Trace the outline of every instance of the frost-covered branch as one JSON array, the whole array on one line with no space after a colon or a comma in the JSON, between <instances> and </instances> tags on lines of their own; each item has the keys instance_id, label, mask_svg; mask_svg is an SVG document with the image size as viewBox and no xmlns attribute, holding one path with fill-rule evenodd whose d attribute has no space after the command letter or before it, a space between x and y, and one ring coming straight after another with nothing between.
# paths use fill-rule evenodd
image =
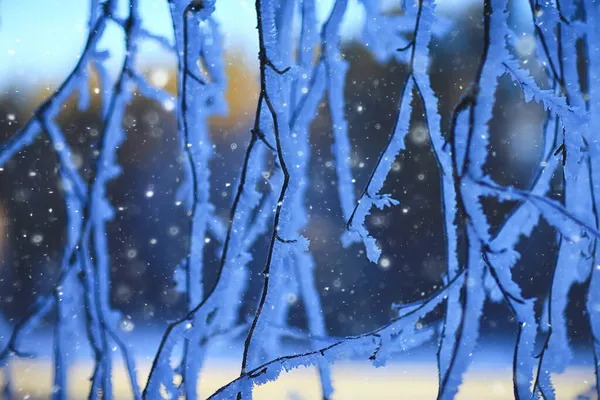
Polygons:
<instances>
[{"instance_id":1,"label":"frost-covered branch","mask_svg":"<svg viewBox=\"0 0 600 400\"><path fill-rule=\"evenodd\" d=\"M409 74L405 79L399 101L397 114L391 135L379 157L363 191L351 214L347 219L346 232L342 239L345 245L354 241L358 238L364 243L368 259L374 263L378 262L381 252L374 238L370 236L365 225L367 217L373 205L380 209L398 204L397 200L392 199L389 194L379 194L382 187L396 157L405 146L404 141L408 132L412 110L413 91L415 83L414 75L426 74L427 64L423 65L424 60L416 56L417 47L422 50L427 48L430 37L428 33L424 35L419 33L420 28L427 32L428 25L426 20L425 29L421 23L421 17L423 13L423 5L419 4L414 27L414 38L409 46L411 52L409 66ZM417 43L420 38L425 39L425 43ZM421 51L419 56L424 56Z\"/></svg>"},{"instance_id":2,"label":"frost-covered branch","mask_svg":"<svg viewBox=\"0 0 600 400\"><path fill-rule=\"evenodd\" d=\"M112 398L112 341L122 354L128 373L134 397L140 398L134 364L127 347L114 332L117 325L116 314L110 308L109 292L108 251L104 222L112 218L112 210L105 196L105 184L120 172L115 160L117 148L124 137L122 122L125 107L131 98L129 79L134 76L134 63L137 41L136 33L140 23L137 8L137 2L132 0L129 15L124 24L127 54L114 89L108 97L102 97L110 104L103 104L105 111L98 159L89 185L82 180L71 158L71 151L55 119L61 111L63 104L76 89L80 91L79 108L87 108L87 71L89 63L94 63L101 70L100 62L106 55L95 50L107 21L112 18L116 5L115 0L100 4L93 0L90 21L90 34L84 51L77 66L54 94L40 106L22 132L28 132L29 127L38 125L46 131L58 156L59 172L67 210L67 241L57 285L50 294L38 298L29 312L15 328L9 342L1 354L4 359L11 351L19 355L18 344L19 338L34 328L52 307L56 307L54 358L55 369L53 398L60 399L66 398L66 386L69 347L65 341L65 333L72 328L73 315L77 315L79 307L84 306L87 333L96 358L96 367L92 377L91 396L96 397L100 392L104 398ZM14 145L3 154L8 157L20 149ZM101 79L106 83L106 76L101 72ZM101 12L97 14L97 7L101 7Z\"/></svg>"},{"instance_id":3,"label":"frost-covered branch","mask_svg":"<svg viewBox=\"0 0 600 400\"><path fill-rule=\"evenodd\" d=\"M16 154L32 143L35 138L41 133L40 121L44 123L55 119L61 110L62 106L66 101L75 91L79 89L80 82L85 82L88 65L96 55L96 47L104 31L117 3L115 0L109 0L102 4L100 14L89 27L89 34L82 52L75 67L63 82L34 112L32 117L25 125L3 144L0 153L0 166L2 166ZM96 12L97 2L92 1L92 12Z\"/></svg>"},{"instance_id":4,"label":"frost-covered branch","mask_svg":"<svg viewBox=\"0 0 600 400\"><path fill-rule=\"evenodd\" d=\"M198 379L209 347L217 337L230 339L245 334L240 377L217 391L211 398L251 398L253 387L278 377L281 372L303 365L317 365L324 399L333 393L329 363L341 357L360 356L379 366L397 352L420 345L438 333L439 399L455 398L477 345L485 301L504 302L514 318L513 388L515 398L555 398L550 376L565 369L571 356L565 311L573 284L589 281L587 305L598 378L600 341L598 257L600 193L600 146L595 135L600 129L600 56L595 42L600 34L600 8L595 0L528 2L538 51L533 69L516 57L518 40L508 27L510 1L482 0L483 37L480 58L468 89L449 115L449 132L443 132L443 95L434 93L430 68L433 56L432 37L448 31L448 22L436 13L435 0L405 1L398 9L388 10L377 0L360 0L366 17L359 43L379 62L406 63L394 126L357 201L355 193L345 92L349 62L344 58L341 31L350 7L348 0L335 0L325 24L317 25L315 0L257 0L260 84L255 117L226 226L222 224L211 201L211 161L214 150L209 132L209 119L226 111L225 92L226 78L222 35L213 16L217 1L169 0L175 41L143 29L137 0L127 0L128 15L119 17L116 0L91 0L88 38L77 64L63 83L36 110L28 122L1 146L0 167L44 132L57 155L58 174L66 208L66 238L59 276L51 292L39 295L23 319L18 322L0 352L0 361L5 368L11 355L32 357L20 342L54 310L54 399L67 399L69 352L68 333L78 327L71 315L81 315L95 362L89 398L112 398L116 350L124 362L134 398L197 398ZM318 267L304 234L310 226L307 197L311 182L311 128L323 100L327 101L333 137L337 195L346 226L341 245L363 242L369 261L377 263L382 252L366 226L370 211L400 204L382 191L396 157L404 150L414 105L420 102L439 174L446 258L443 288L427 299L399 307L397 317L376 331L344 338L329 338L318 288ZM115 215L106 186L122 172L116 156L125 139L123 120L134 91L161 104L175 104L184 180L177 195L189 216L187 252L175 270L176 289L185 297L186 314L166 328L143 392L139 391L133 355L116 330L120 315L110 307L110 251L106 227ZM500 79L505 74L520 88L526 103L536 102L545 114L540 122L544 141L533 181L526 189L492 180L490 141ZM520 258L517 245L532 234L543 218L557 233L559 251L542 318L535 317L534 298L527 298L512 271ZM76 93L80 112L90 107L89 72L93 68L99 78L102 126L89 180L83 179L72 159L72 150L57 120L68 99ZM178 96L153 86L135 66L140 42L149 40L177 56ZM262 276L262 292L254 314L239 317L250 277L249 265L261 239L270 238ZM115 80L106 68L110 53L97 47L109 22L124 30L125 56ZM206 237L219 241L221 255L214 284L209 288L204 281ZM303 330L288 325L290 292L302 299L307 327ZM494 230L485 205L486 199L516 203ZM300 338L311 351L281 357L283 338ZM551 198L551 181L563 165L562 202ZM443 318L422 329L420 322L445 301ZM538 358L533 354L538 329L546 332ZM297 15L301 23L299 36L294 29Z\"/></svg>"},{"instance_id":5,"label":"frost-covered branch","mask_svg":"<svg viewBox=\"0 0 600 400\"><path fill-rule=\"evenodd\" d=\"M203 268L205 239L214 207L210 202L210 175L209 162L212 157L212 145L208 131L208 117L224 112L223 92L226 84L222 56L222 45L217 23L211 17L214 6L209 2L199 6L193 2L172 2L171 7L171 14L175 31L178 66L179 87L178 128L182 152L185 157L184 167L185 180L179 193L189 211L189 241L187 255L181 270L175 270L183 276L182 288L186 298L187 309L191 310L203 300ZM203 346L186 340L179 370L182 378L181 388L187 398L196 398L198 376L205 353ZM198 56L207 70L201 71L195 66ZM197 77L201 72L205 78Z\"/></svg>"},{"instance_id":6,"label":"frost-covered branch","mask_svg":"<svg viewBox=\"0 0 600 400\"><path fill-rule=\"evenodd\" d=\"M302 354L281 357L258 366L251 370L244 373L237 379L222 387L208 399L224 399L235 398L236 393L244 392L256 385L261 385L276 379L282 372L286 372L302 366L308 366L317 364L321 358L330 363L341 358L370 355L372 363L380 363L384 360L378 360L377 354L383 354L382 348L395 345L397 340L404 342L404 348L412 348L410 340L402 337L403 333L412 332L417 322L426 316L442 303L448 294L453 291L459 290L464 281L464 273L459 273L451 282L428 298L421 301L383 326L371 332L356 336L350 336L318 350Z\"/></svg>"}]
</instances>

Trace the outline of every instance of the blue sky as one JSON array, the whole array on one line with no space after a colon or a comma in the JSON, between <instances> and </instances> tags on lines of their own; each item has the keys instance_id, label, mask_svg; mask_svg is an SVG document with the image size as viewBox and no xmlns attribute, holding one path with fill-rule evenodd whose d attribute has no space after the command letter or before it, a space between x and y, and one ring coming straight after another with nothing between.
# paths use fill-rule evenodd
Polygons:
<instances>
[{"instance_id":1,"label":"blue sky","mask_svg":"<svg viewBox=\"0 0 600 400\"><path fill-rule=\"evenodd\" d=\"M53 85L66 76L74 65L86 39L89 5L87 0L0 0L0 89L8 86ZM227 48L236 48L251 60L255 60L257 51L256 34L256 21L253 0L218 0L217 5L216 17L220 23L225 36ZM166 0L140 0L145 27L154 32L168 37L172 37L168 8ZM362 23L363 15L362 8L356 0L351 0L347 17L342 31L345 37L356 35ZM120 29L112 25L105 34L102 44L116 55L122 47L123 41ZM173 62L172 57L153 46L144 46L141 63L160 63ZM470 4L473 0L440 0L439 11L450 10L455 14L457 6ZM319 20L323 20L328 13L332 4L332 0L317 0ZM108 65L115 69L119 62L119 57L115 57ZM383 0L392 4L398 1Z\"/></svg>"},{"instance_id":2,"label":"blue sky","mask_svg":"<svg viewBox=\"0 0 600 400\"><path fill-rule=\"evenodd\" d=\"M89 5L87 0L5 0L0 2L0 86L5 87L19 82L41 85L54 83L66 75L74 65L86 39ZM257 52L256 33L256 21L253 0L219 0L216 15L226 36L226 47L239 49L247 56L255 57ZM166 0L141 0L141 11L146 28L156 33L172 38L171 25L169 19L169 12ZM121 30L112 24L103 37L102 45L118 54L123 44ZM141 62L151 62L164 63L169 56L154 46L145 46ZM357 20L361 19L361 11L354 0L348 20L346 26L356 26ZM323 16L327 13L330 1L319 1L319 15ZM112 63L114 68L119 62L118 56Z\"/></svg>"}]
</instances>

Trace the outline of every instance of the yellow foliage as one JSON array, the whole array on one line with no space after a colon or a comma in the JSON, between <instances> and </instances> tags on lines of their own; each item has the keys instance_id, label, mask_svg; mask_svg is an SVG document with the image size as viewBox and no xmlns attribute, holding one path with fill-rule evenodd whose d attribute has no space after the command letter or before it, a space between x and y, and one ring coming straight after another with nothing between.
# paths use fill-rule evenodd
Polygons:
<instances>
[{"instance_id":1,"label":"yellow foliage","mask_svg":"<svg viewBox=\"0 0 600 400\"><path fill-rule=\"evenodd\" d=\"M214 117L210 120L211 125L224 129L231 128L242 123L248 122L254 118L256 104L259 87L258 79L256 70L251 67L246 59L239 52L233 51L225 54L227 85L225 96L228 106L227 115ZM151 85L164 77L157 79L155 73L159 71L166 74L165 82L161 82L162 88L175 96L177 89L177 74L173 66L166 67L160 66L148 66L144 74ZM28 110L32 111L56 89L56 83L33 91L28 100ZM97 106L100 98L97 92L99 88L99 82L97 74L93 68L89 68L89 80L90 100L92 105ZM65 109L71 109L76 106L74 95L67 103Z\"/></svg>"}]
</instances>

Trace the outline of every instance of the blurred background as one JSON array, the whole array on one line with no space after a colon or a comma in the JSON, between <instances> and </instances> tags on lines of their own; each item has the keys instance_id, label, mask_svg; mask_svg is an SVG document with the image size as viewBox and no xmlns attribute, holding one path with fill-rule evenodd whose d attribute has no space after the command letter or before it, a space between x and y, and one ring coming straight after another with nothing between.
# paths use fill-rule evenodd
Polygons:
<instances>
[{"instance_id":1,"label":"blurred background","mask_svg":"<svg viewBox=\"0 0 600 400\"><path fill-rule=\"evenodd\" d=\"M446 262L441 210L439 175L419 104L415 104L406 150L397 159L383 191L401 202L399 206L381 212L374 209L368 221L369 229L384 251L379 265L369 263L360 245L344 250L338 240L344 228L337 197L334 160L331 153L332 133L326 103L322 103L310 133L313 150L307 203L312 205L307 235L317 264L316 275L329 333L334 336L354 335L376 328L393 316L391 304L413 301L426 296L441 285ZM188 240L186 210L177 204L175 195L182 178L175 118L171 107L135 95L124 121L128 136L118 155L124 173L108 185L109 198L117 211L115 220L108 224L111 259L111 291L113 307L124 313L123 334L130 338L148 336L153 344L169 322L184 314L184 296L176 291L172 272L184 255ZM4 337L41 292L45 293L56 283L65 237L65 212L53 149L43 134L29 147L17 155L0 172L0 309L3 319L0 336ZM56 88L75 64L86 40L89 6L86 0L1 0L0 5L0 140L5 140L26 123L36 106ZM216 16L226 43L229 114L211 120L211 135L216 151L213 159L211 199L225 222L252 125L258 90L256 18L253 1L218 0ZM398 63L378 64L355 40L360 34L365 12L357 1L351 1L342 32L344 57L350 64L345 93L346 111L353 146L352 165L357 191L362 189L391 131L406 67ZM525 104L520 90L506 77L501 80L491 128L492 152L487 168L497 182L526 188L541 158L543 112L537 105ZM443 129L447 132L451 109L467 88L477 66L482 43L481 8L476 1L440 0L437 12L453 22L449 32L432 40L432 84L440 99ZM526 296L536 296L539 312L549 287L549 274L556 257L555 232L542 222L531 238L521 242L522 259L514 270ZM92 90L92 107L80 112L73 97L58 120L74 150L74 160L83 176L88 175L101 125L98 95ZM154 85L175 94L176 88L176 57L149 42L141 44L139 67ZM510 362L515 327L505 305L488 304L484 313L483 341ZM520 57L534 59L536 50L527 2L514 2L509 20L517 38L516 51ZM591 341L584 317L584 287L575 285L569 311L571 334L576 347L584 349ZM145 28L173 40L169 12L166 1L141 0ZM262 270L269 237L265 237L254 249L251 283L240 320L252 314L262 287ZM101 43L113 55L107 66L114 75L123 57L123 37L119 29L111 27ZM212 285L218 264L217 242L208 236L204 286ZM496 228L514 204L489 201L484 205ZM302 308L291 295L290 325L303 327L305 322ZM37 343L50 343L51 318L35 335ZM317 1L319 21L327 17L332 4L330 0ZM590 362L582 349L575 362L585 364ZM562 176L558 172L554 190L560 192ZM91 73L90 88L98 83Z\"/></svg>"}]
</instances>

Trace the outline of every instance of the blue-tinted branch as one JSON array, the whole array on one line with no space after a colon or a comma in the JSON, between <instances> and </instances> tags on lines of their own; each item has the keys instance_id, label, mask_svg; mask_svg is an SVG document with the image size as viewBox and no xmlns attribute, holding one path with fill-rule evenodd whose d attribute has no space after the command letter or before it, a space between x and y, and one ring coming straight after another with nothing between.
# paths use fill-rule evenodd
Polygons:
<instances>
[{"instance_id":1,"label":"blue-tinted branch","mask_svg":"<svg viewBox=\"0 0 600 400\"><path fill-rule=\"evenodd\" d=\"M255 385L261 385L274 380L283 372L304 366L315 365L321 358L330 364L338 359L350 357L354 355L358 356L373 355L378 348L392 344L401 337L403 332L412 328L416 323L435 309L438 305L442 303L450 291L459 290L464 281L464 273L460 273L444 287L426 299L422 300L419 304L411 310L393 319L389 322L376 330L360 335L347 337L327 346L311 352L278 358L263 364L243 374L237 379L222 387L208 399L220 399L235 398L235 395L245 388ZM376 356L371 362L376 362Z\"/></svg>"}]
</instances>

